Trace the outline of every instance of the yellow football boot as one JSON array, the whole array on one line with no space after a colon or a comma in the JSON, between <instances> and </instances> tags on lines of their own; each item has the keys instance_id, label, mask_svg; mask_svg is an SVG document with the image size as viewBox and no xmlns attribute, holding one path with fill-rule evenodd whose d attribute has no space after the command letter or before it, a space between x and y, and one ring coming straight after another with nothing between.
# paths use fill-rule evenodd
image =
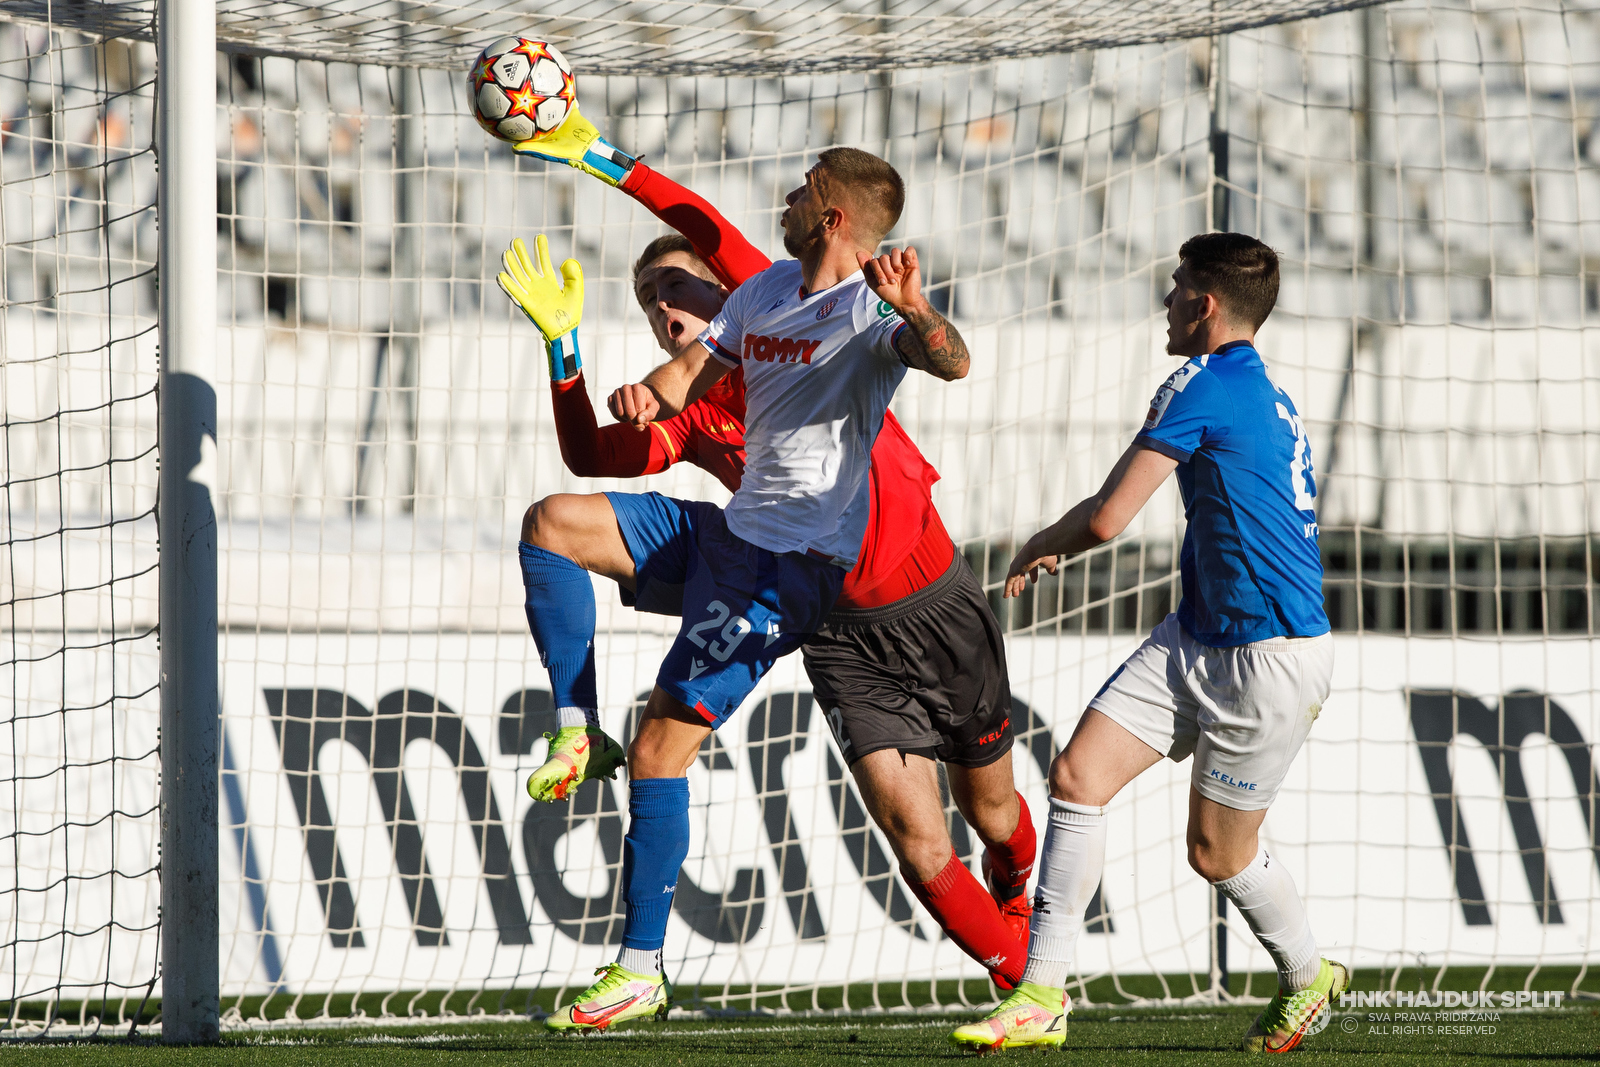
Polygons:
<instances>
[{"instance_id":1,"label":"yellow football boot","mask_svg":"<svg viewBox=\"0 0 1600 1067\"><path fill-rule=\"evenodd\" d=\"M986 1054L1009 1048L1033 1046L1043 1048L1060 1047L1064 1041L1070 1004L1063 990L1022 981L996 1009L983 1019L957 1028L949 1037L952 1044Z\"/></svg>"},{"instance_id":2,"label":"yellow football boot","mask_svg":"<svg viewBox=\"0 0 1600 1067\"><path fill-rule=\"evenodd\" d=\"M603 1031L616 1023L647 1016L665 1018L671 1006L672 988L664 974L644 975L625 970L618 962L596 970L602 977L579 996L575 1002L546 1018L546 1029L561 1032Z\"/></svg>"},{"instance_id":3,"label":"yellow football boot","mask_svg":"<svg viewBox=\"0 0 1600 1067\"><path fill-rule=\"evenodd\" d=\"M527 782L527 792L535 801L555 801L568 798L574 790L585 781L596 778L614 779L617 771L625 762L624 751L619 744L598 728L580 726L560 728L553 737L544 735L551 740L547 761L531 774Z\"/></svg>"},{"instance_id":4,"label":"yellow football boot","mask_svg":"<svg viewBox=\"0 0 1600 1067\"><path fill-rule=\"evenodd\" d=\"M1309 988L1290 993L1280 989L1248 1030L1243 1042L1244 1051L1271 1053L1287 1052L1297 1047L1307 1035L1318 1032L1325 1027L1324 1014L1331 1011L1339 996L1349 986L1349 972L1343 964L1322 959L1317 979Z\"/></svg>"}]
</instances>

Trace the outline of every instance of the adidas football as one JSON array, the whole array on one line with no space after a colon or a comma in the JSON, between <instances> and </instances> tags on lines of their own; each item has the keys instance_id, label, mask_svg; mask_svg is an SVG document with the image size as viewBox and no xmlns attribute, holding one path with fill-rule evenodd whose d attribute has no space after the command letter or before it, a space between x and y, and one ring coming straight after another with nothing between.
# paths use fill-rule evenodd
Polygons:
<instances>
[{"instance_id":1,"label":"adidas football","mask_svg":"<svg viewBox=\"0 0 1600 1067\"><path fill-rule=\"evenodd\" d=\"M559 128L576 102L575 78L568 62L555 47L545 42L517 37L503 37L482 50L468 75L468 90L473 116L488 133L502 140L514 143L544 137Z\"/></svg>"}]
</instances>

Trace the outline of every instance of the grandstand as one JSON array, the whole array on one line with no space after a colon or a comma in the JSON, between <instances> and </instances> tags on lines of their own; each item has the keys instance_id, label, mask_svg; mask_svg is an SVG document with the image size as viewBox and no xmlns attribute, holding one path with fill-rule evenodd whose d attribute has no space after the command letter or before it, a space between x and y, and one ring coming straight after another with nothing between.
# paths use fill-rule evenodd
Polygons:
<instances>
[{"instance_id":1,"label":"grandstand","mask_svg":"<svg viewBox=\"0 0 1600 1067\"><path fill-rule=\"evenodd\" d=\"M418 626L521 628L498 574L463 583L455 557L498 548L527 500L563 483L527 341L492 289L493 263L511 236L539 227L590 264L598 366L609 383L655 358L623 285L632 255L655 229L641 210L489 145L461 111L453 71L401 71L233 55L226 62L220 148L222 319L230 326L220 398L231 428L221 460L228 625L285 625L287 606L272 601L308 535L319 567L335 556L366 568L350 603L318 597L316 624L371 628L396 611ZM1247 31L1232 38L1229 201L1238 220L1285 254L1285 292L1268 334L1279 363L1294 367L1320 465L1324 531L1356 527L1442 546L1452 537L1512 541L1583 537L1596 506L1583 489L1587 393L1554 384L1585 377L1584 317L1600 306L1600 286L1583 251L1600 245L1600 225L1579 210L1600 200L1591 151L1600 66L1576 60L1600 45L1593 15L1574 11L1547 20L1399 6ZM819 144L883 142L910 177L912 196L896 238L918 243L943 306L983 345L969 396L931 409L911 382L898 404L947 481L939 504L959 539L1010 543L1018 487L1002 459L1036 447L1062 454L1074 476L1046 481L1040 515L1077 496L1124 436L1159 365L1146 335L1178 242L1206 226L1209 204L1208 41L1123 48L949 70L742 80L585 78L583 101L618 141L709 197L763 247L777 248L776 217L794 170ZM148 152L100 168L81 163L102 134L76 133L60 167L14 117L6 141L8 220L30 219L31 239L6 244L11 350L50 350L58 330L31 313L60 299L102 300L102 263L48 242L53 233L81 230L100 193L74 187L100 178L129 206L153 201L154 161ZM144 276L115 292L130 321L154 316L153 214L113 232L113 256ZM62 50L67 81L93 84L93 51ZM452 576L417 597L414 552ZM1074 377L1035 391L1028 369L1049 361ZM12 65L40 30L13 23L5 28ZM111 111L102 136L114 147L140 121ZM24 83L8 79L6 114L27 114ZM355 560L395 521L383 544L404 558ZM123 90L134 79L147 51L123 48ZM71 206L56 218L30 168ZM1551 622L1588 631L1587 608ZM682 491L711 497L721 490L701 478ZM1404 629L1392 611L1367 628Z\"/></svg>"}]
</instances>

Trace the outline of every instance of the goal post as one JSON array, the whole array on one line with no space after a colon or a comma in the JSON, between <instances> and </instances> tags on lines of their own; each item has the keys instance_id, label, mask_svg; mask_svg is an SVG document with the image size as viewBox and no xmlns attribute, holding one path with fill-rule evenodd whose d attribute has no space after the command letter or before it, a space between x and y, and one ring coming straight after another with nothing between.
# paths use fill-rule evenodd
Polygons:
<instances>
[{"instance_id":1,"label":"goal post","mask_svg":"<svg viewBox=\"0 0 1600 1067\"><path fill-rule=\"evenodd\" d=\"M214 500L219 410L215 391L217 226L216 221L216 0L158 0L155 23L157 68L158 198L159 447L161 456L159 523L160 551L159 622L161 638L161 1039L184 1044L214 1041L219 1034L218 807L220 748L217 623L217 516Z\"/></svg>"},{"instance_id":2,"label":"goal post","mask_svg":"<svg viewBox=\"0 0 1600 1067\"><path fill-rule=\"evenodd\" d=\"M941 476L933 498L1006 627L1018 783L1039 818L1050 761L1099 685L1178 600L1182 507L1168 486L1124 537L1005 602L997 588L1016 545L1100 485L1168 372L1161 301L1182 239L1225 221L1280 250L1283 290L1260 340L1273 374L1305 415L1338 666L1331 698L1263 831L1302 889L1319 939L1363 976L1525 967L1578 990L1600 929L1596 543L1600 504L1600 11L1579 0L1036 4L676 5L573 3L555 20L524 4L154 0L68 5L0 4L0 358L6 479L0 530L0 778L13 803L0 806L0 1034L127 1033L159 1009L166 1041L317 1020L536 1016L568 998L617 952L625 785L597 781L565 806L533 804L521 788L556 720L526 625L513 551L523 510L548 493L640 489L723 502L726 490L687 463L636 484L577 478L561 462L541 342L495 286L501 251L540 232L586 268L585 383L593 403L661 359L630 288L631 261L664 227L624 194L488 139L467 114L462 72L479 46L506 33L549 36L575 64L583 110L613 142L712 201L760 248L780 257L782 197L823 148L850 143L886 155L907 181L907 209L891 240L917 246L931 298L969 340L974 370L959 384L908 376L893 407ZM975 1008L993 991L900 883L794 656L782 663L690 766L693 836L669 927L667 967L691 1009L808 1011ZM1184 860L1188 766L1161 764L1115 800L1105 878L1080 941L1075 999L1269 997L1271 963ZM602 723L626 737L675 625L627 610L597 581ZM976 836L950 811L956 852L977 871Z\"/></svg>"}]
</instances>

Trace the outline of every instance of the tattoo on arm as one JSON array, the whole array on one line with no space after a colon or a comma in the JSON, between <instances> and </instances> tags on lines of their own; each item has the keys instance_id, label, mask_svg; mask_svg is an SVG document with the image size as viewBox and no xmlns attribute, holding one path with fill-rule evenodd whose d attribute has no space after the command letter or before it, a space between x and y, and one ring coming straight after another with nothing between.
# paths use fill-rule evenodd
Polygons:
<instances>
[{"instance_id":1,"label":"tattoo on arm","mask_svg":"<svg viewBox=\"0 0 1600 1067\"><path fill-rule=\"evenodd\" d=\"M970 360L968 348L957 330L941 315L930 307L902 314L909 328L902 332L897 342L897 346L908 366L923 370L944 380L951 380L965 376Z\"/></svg>"}]
</instances>

